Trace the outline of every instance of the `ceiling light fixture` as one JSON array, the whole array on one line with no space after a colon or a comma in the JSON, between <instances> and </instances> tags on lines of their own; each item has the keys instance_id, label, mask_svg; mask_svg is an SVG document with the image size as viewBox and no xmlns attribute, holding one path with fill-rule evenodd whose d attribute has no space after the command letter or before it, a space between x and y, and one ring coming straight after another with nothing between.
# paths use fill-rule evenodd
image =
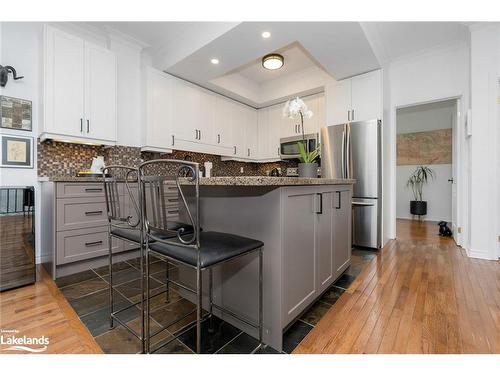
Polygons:
<instances>
[{"instance_id":1,"label":"ceiling light fixture","mask_svg":"<svg viewBox=\"0 0 500 375\"><path fill-rule=\"evenodd\" d=\"M219 64L219 60L217 58L213 58L210 60L212 64Z\"/></svg>"},{"instance_id":2,"label":"ceiling light fixture","mask_svg":"<svg viewBox=\"0 0 500 375\"><path fill-rule=\"evenodd\" d=\"M271 34L269 31L264 31L263 33L262 31L261 37L265 39L270 38Z\"/></svg>"},{"instance_id":3,"label":"ceiling light fixture","mask_svg":"<svg viewBox=\"0 0 500 375\"><path fill-rule=\"evenodd\" d=\"M284 58L283 56L279 54L273 53L274 54L269 54L263 57L262 60L262 66L266 69L271 70L275 70L281 68L284 64Z\"/></svg>"}]
</instances>

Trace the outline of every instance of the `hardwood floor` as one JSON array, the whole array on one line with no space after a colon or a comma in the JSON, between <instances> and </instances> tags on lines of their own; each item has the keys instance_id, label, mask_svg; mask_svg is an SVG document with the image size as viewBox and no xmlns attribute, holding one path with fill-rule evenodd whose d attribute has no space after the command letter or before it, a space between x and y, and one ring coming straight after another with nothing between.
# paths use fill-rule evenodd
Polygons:
<instances>
[{"instance_id":1,"label":"hardwood floor","mask_svg":"<svg viewBox=\"0 0 500 375\"><path fill-rule=\"evenodd\" d=\"M55 284L41 266L37 266L38 278L36 284L0 293L0 330L19 330L14 336L19 337L25 336L32 337L44 336L49 338L50 342L47 349L44 353L102 353L102 351ZM9 345L0 345L0 353L27 353L22 351L3 350Z\"/></svg>"},{"instance_id":2,"label":"hardwood floor","mask_svg":"<svg viewBox=\"0 0 500 375\"><path fill-rule=\"evenodd\" d=\"M500 353L500 262L490 261L468 258L462 249L456 246L452 239L437 236L438 229L435 224L397 220L398 238L383 248L296 349L293 353Z\"/></svg>"}]
</instances>

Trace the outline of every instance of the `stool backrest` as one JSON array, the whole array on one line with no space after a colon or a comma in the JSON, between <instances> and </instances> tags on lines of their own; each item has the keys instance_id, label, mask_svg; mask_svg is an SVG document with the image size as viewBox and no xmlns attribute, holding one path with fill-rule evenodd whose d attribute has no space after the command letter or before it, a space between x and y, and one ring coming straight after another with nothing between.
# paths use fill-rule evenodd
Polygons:
<instances>
[{"instance_id":1,"label":"stool backrest","mask_svg":"<svg viewBox=\"0 0 500 375\"><path fill-rule=\"evenodd\" d=\"M200 231L199 218L199 164L182 160L168 159L158 159L142 163L139 167L141 213L147 240L150 238L156 241L189 247L199 248L199 235ZM178 209L185 217L185 224L191 225L193 230L186 233L185 226L171 225L176 223L169 213L172 199L178 202ZM187 189L194 189L194 194L185 195ZM175 198L171 198L173 193L177 194Z\"/></svg>"},{"instance_id":2,"label":"stool backrest","mask_svg":"<svg viewBox=\"0 0 500 375\"><path fill-rule=\"evenodd\" d=\"M103 179L106 205L109 225L113 225L126 223L132 227L136 227L140 230L140 210L135 197L129 184L138 182L138 169L133 167L117 165L111 165L103 168ZM124 183L128 195L136 214L136 219L132 220L133 216L124 211L120 201L119 184Z\"/></svg>"}]
</instances>

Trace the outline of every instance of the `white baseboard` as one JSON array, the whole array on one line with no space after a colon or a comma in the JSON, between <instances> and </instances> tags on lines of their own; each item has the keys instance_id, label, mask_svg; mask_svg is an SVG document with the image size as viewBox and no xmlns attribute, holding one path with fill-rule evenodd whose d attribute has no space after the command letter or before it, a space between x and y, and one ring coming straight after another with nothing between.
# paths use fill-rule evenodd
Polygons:
<instances>
[{"instance_id":1,"label":"white baseboard","mask_svg":"<svg viewBox=\"0 0 500 375\"><path fill-rule=\"evenodd\" d=\"M466 252L469 257L473 258L489 260L496 260L496 258L491 256L490 252L482 250L472 249L466 249Z\"/></svg>"},{"instance_id":2,"label":"white baseboard","mask_svg":"<svg viewBox=\"0 0 500 375\"><path fill-rule=\"evenodd\" d=\"M438 219L426 217L422 219L421 220L421 221L425 221L436 222L443 221L443 220L451 224L451 219L441 219L443 218ZM408 217L397 217L397 219L412 220L418 220L411 216L406 216Z\"/></svg>"}]
</instances>

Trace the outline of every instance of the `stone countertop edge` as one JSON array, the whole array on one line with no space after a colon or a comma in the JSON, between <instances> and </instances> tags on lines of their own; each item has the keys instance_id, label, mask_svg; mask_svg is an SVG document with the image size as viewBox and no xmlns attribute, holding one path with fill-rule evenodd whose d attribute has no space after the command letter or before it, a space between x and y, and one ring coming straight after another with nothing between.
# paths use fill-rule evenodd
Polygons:
<instances>
[{"instance_id":1,"label":"stone countertop edge","mask_svg":"<svg viewBox=\"0 0 500 375\"><path fill-rule=\"evenodd\" d=\"M204 177L200 178L200 185L203 186L296 186L319 185L339 185L354 184L356 180L349 179L303 178L297 177L281 177L259 176L225 176L223 177ZM52 177L39 177L38 182L73 182L96 183L102 183L102 179L94 177L59 176Z\"/></svg>"}]
</instances>

